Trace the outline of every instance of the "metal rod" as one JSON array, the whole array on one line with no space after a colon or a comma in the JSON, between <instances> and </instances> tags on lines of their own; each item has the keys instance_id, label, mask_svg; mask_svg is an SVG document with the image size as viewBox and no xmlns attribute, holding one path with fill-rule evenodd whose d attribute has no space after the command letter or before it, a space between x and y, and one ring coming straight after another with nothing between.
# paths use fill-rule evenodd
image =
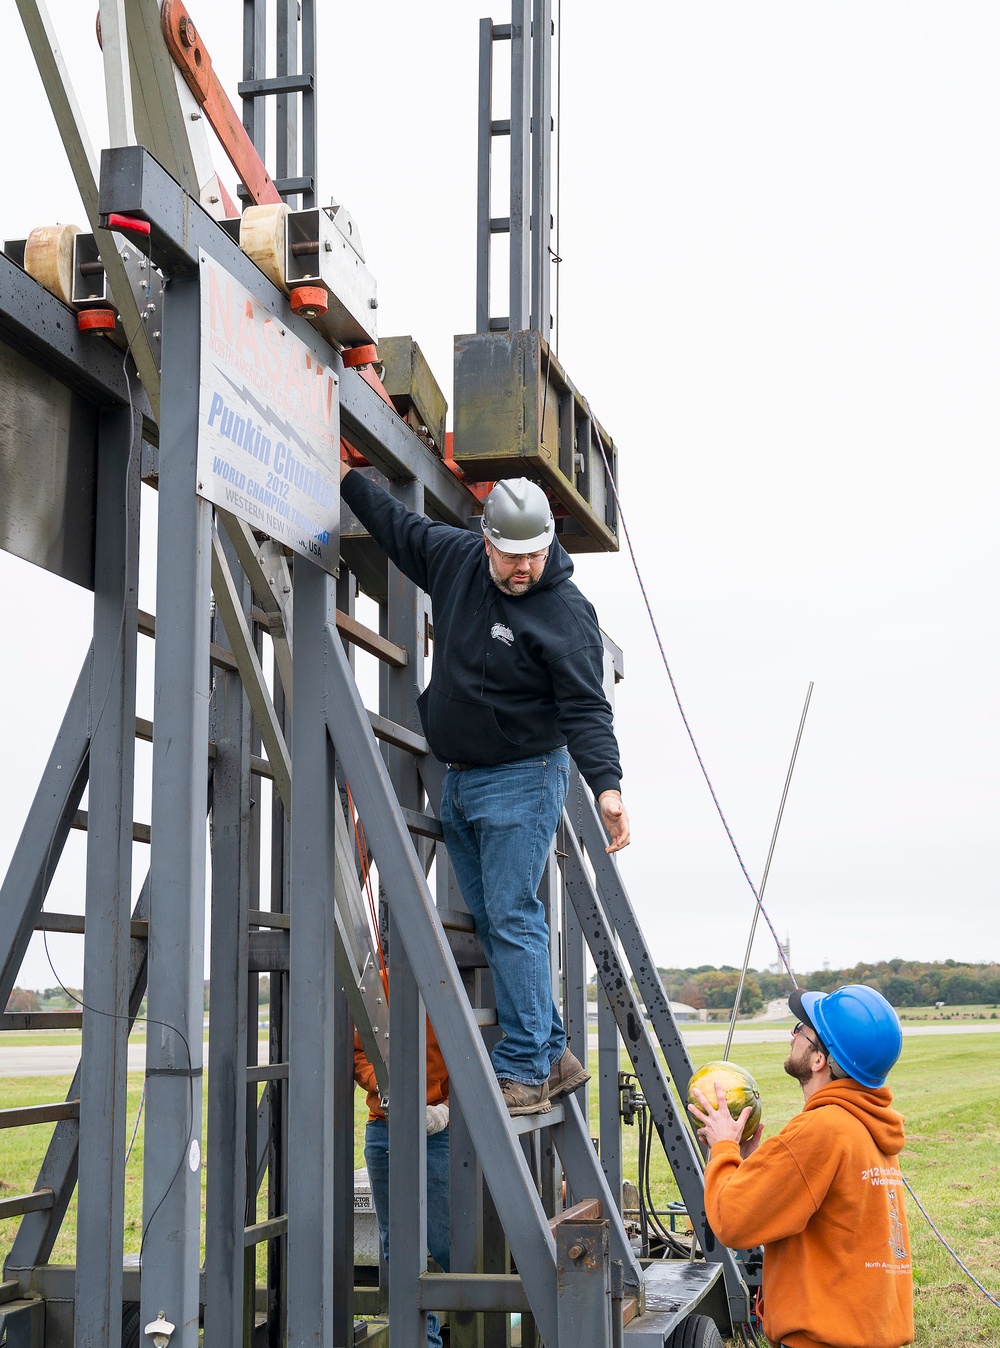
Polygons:
<instances>
[{"instance_id":1,"label":"metal rod","mask_svg":"<svg viewBox=\"0 0 1000 1348\"><path fill-rule=\"evenodd\" d=\"M783 790L761 882L756 895L756 905L727 1035L723 1059L728 1061L739 1006L765 890L772 859L801 739L814 685L810 680Z\"/></svg>"}]
</instances>

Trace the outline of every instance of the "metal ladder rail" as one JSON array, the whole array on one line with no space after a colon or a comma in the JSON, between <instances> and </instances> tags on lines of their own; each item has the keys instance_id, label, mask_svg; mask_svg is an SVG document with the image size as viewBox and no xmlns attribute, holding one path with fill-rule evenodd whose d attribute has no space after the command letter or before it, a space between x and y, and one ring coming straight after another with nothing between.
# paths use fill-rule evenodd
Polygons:
<instances>
[{"instance_id":1,"label":"metal ladder rail","mask_svg":"<svg viewBox=\"0 0 1000 1348\"><path fill-rule=\"evenodd\" d=\"M655 1041L645 1024L642 1009L631 991L629 970L618 955L616 932L604 909L602 899L586 871L583 854L574 832L568 828L564 834L567 847L564 869L566 887L588 941L602 988L613 1010L622 1039L642 1088L655 1126L706 1259L723 1265L732 1320L745 1322L749 1313L747 1290L732 1252L718 1243L706 1220L704 1205L703 1159L691 1131L680 1117L669 1084L657 1054Z\"/></svg>"},{"instance_id":2,"label":"metal ladder rail","mask_svg":"<svg viewBox=\"0 0 1000 1348\"><path fill-rule=\"evenodd\" d=\"M551 329L550 288L552 78L551 74L552 0L512 0L511 24L495 24L487 18L480 20L477 221L477 332L534 329L548 342ZM509 307L507 317L491 317L492 238L497 235L509 236ZM510 137L509 215L491 215L492 157L494 139ZM511 42L510 119L493 119L493 60L495 43Z\"/></svg>"},{"instance_id":3,"label":"metal ladder rail","mask_svg":"<svg viewBox=\"0 0 1000 1348\"><path fill-rule=\"evenodd\" d=\"M266 75L267 0L244 0L244 77L237 90L243 101L243 124L262 161L267 141L266 99L276 98L276 160L274 184L283 198L299 198L301 209L311 209L317 205L317 108L316 15L315 0L276 0L276 73L272 78Z\"/></svg>"}]
</instances>

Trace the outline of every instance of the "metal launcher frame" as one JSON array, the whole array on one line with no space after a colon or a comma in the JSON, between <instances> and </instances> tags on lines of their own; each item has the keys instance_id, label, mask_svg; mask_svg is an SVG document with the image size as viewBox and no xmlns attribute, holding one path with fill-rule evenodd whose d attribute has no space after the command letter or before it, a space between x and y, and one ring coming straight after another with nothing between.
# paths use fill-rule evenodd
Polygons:
<instances>
[{"instance_id":1,"label":"metal launcher frame","mask_svg":"<svg viewBox=\"0 0 1000 1348\"><path fill-rule=\"evenodd\" d=\"M339 576L285 550L198 495L199 255L212 259L336 376L340 436L408 507L464 528L479 508L475 494L440 451L444 416L411 339L397 339L394 361L404 420L349 339L296 311L280 274L265 275L219 220L222 196L197 139L172 140L170 128L207 105L167 61L155 3L100 4L113 138L97 169L41 6L24 1L26 26L83 195L94 238L78 256L101 265L129 342L126 354L65 322L71 295L53 295L9 256L0 257L0 425L45 427L51 497L38 490L37 444L0 430L0 545L94 591L94 636L0 892L0 1005L5 1005L34 930L78 931L84 938L83 1009L56 1017L4 1014L0 1027L82 1026L82 1059L65 1102L0 1113L0 1127L56 1125L33 1191L0 1199L0 1216L21 1218L0 1285L0 1336L17 1345L342 1346L378 1332L356 1316L386 1314L393 1348L424 1348L427 1310L447 1312L454 1348L503 1348L513 1312L551 1348L660 1348L698 1307L725 1328L745 1319L757 1261L718 1246L704 1218L702 1157L680 1103L692 1068L587 789L576 780L546 876L554 983L574 1050L587 1054L587 951L599 977L599 1151L591 1140L585 1091L527 1120L508 1117L487 1054L496 1030L490 976L447 860L437 817L442 768L428 751L416 710L429 634L425 596L387 564L344 510ZM639 1265L623 1224L619 1056L625 1045L705 1259ZM353 1029L356 1025L381 1081L390 1081L392 1282L355 1286ZM451 1273L426 1272L424 1008L451 1074ZM144 994L148 1010L141 1265L123 1260L127 1040ZM303 5L302 74L294 73L294 0L280 0L283 66L270 83L263 71L263 0L245 3L249 135L263 144L257 95L304 96L313 88L314 12ZM508 329L481 333L535 352L529 379L509 368L494 399L554 396L560 436L581 438L580 405L570 382L512 304ZM355 808L378 872L393 998L384 1007L351 832ZM543 471L588 547L615 545L607 502L589 532L580 522L595 501L597 471L569 460L564 483ZM47 911L47 890L71 827L88 831L84 916ZM316 165L293 163L287 106L276 178L244 157L241 176L250 197L313 193ZM141 479L158 487L156 617L137 608ZM132 820L135 738L152 740L152 813L148 826ZM135 716L138 638L155 639L154 724ZM127 98L128 49L167 109L140 114ZM48 1263L74 1189L79 1194L75 1266ZM366 709L352 669L358 650L378 658L378 710ZM202 1070L205 912L210 922L209 1074ZM523 83L530 7L518 0L509 31ZM258 1061L257 978L271 975L266 1060ZM131 905L133 840L150 843L149 870ZM162 18L198 44L186 10L165 3ZM377 631L354 614L359 586L377 603ZM520 165L531 148L528 121L512 122ZM202 1213L202 1103L207 1117L207 1185ZM549 32L548 4L537 0L535 33ZM149 148L132 143L141 122Z\"/></svg>"}]
</instances>

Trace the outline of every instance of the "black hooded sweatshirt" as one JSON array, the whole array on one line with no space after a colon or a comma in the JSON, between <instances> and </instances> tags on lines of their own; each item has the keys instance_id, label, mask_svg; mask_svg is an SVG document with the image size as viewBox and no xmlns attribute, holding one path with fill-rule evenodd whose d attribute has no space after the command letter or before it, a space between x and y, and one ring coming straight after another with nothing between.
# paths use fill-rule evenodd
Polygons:
<instances>
[{"instance_id":1,"label":"black hooded sweatshirt","mask_svg":"<svg viewBox=\"0 0 1000 1348\"><path fill-rule=\"evenodd\" d=\"M541 579L522 596L507 596L492 581L482 536L411 512L356 470L342 481L342 497L401 572L431 596L435 645L431 683L417 700L423 728L432 752L443 761L487 766L532 757L566 745L595 796L608 789L620 790L621 768L611 709L603 691L603 645L594 609L570 578L574 566L559 542L554 539Z\"/></svg>"}]
</instances>

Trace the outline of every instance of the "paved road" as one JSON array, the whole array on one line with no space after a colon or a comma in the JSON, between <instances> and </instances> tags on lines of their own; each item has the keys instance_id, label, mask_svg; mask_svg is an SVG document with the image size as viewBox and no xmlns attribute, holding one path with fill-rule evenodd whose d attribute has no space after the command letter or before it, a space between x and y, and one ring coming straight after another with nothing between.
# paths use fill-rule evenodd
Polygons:
<instances>
[{"instance_id":1,"label":"paved road","mask_svg":"<svg viewBox=\"0 0 1000 1348\"><path fill-rule=\"evenodd\" d=\"M79 1051L72 1046L44 1046L28 1046L0 1047L0 1076L33 1076L73 1074L79 1060ZM970 1025L916 1025L903 1027L904 1036L1000 1033L1000 1021L994 1023ZM761 1028L740 1028L735 1031L733 1043L748 1043L789 1042L789 1028ZM689 1045L726 1043L726 1026L715 1029L681 1031ZM145 1066L145 1043L138 1042L128 1047L128 1071L143 1071ZM591 1032L590 1045L593 1050L597 1047L597 1035ZM0 1109L4 1105L0 1096Z\"/></svg>"}]
</instances>

